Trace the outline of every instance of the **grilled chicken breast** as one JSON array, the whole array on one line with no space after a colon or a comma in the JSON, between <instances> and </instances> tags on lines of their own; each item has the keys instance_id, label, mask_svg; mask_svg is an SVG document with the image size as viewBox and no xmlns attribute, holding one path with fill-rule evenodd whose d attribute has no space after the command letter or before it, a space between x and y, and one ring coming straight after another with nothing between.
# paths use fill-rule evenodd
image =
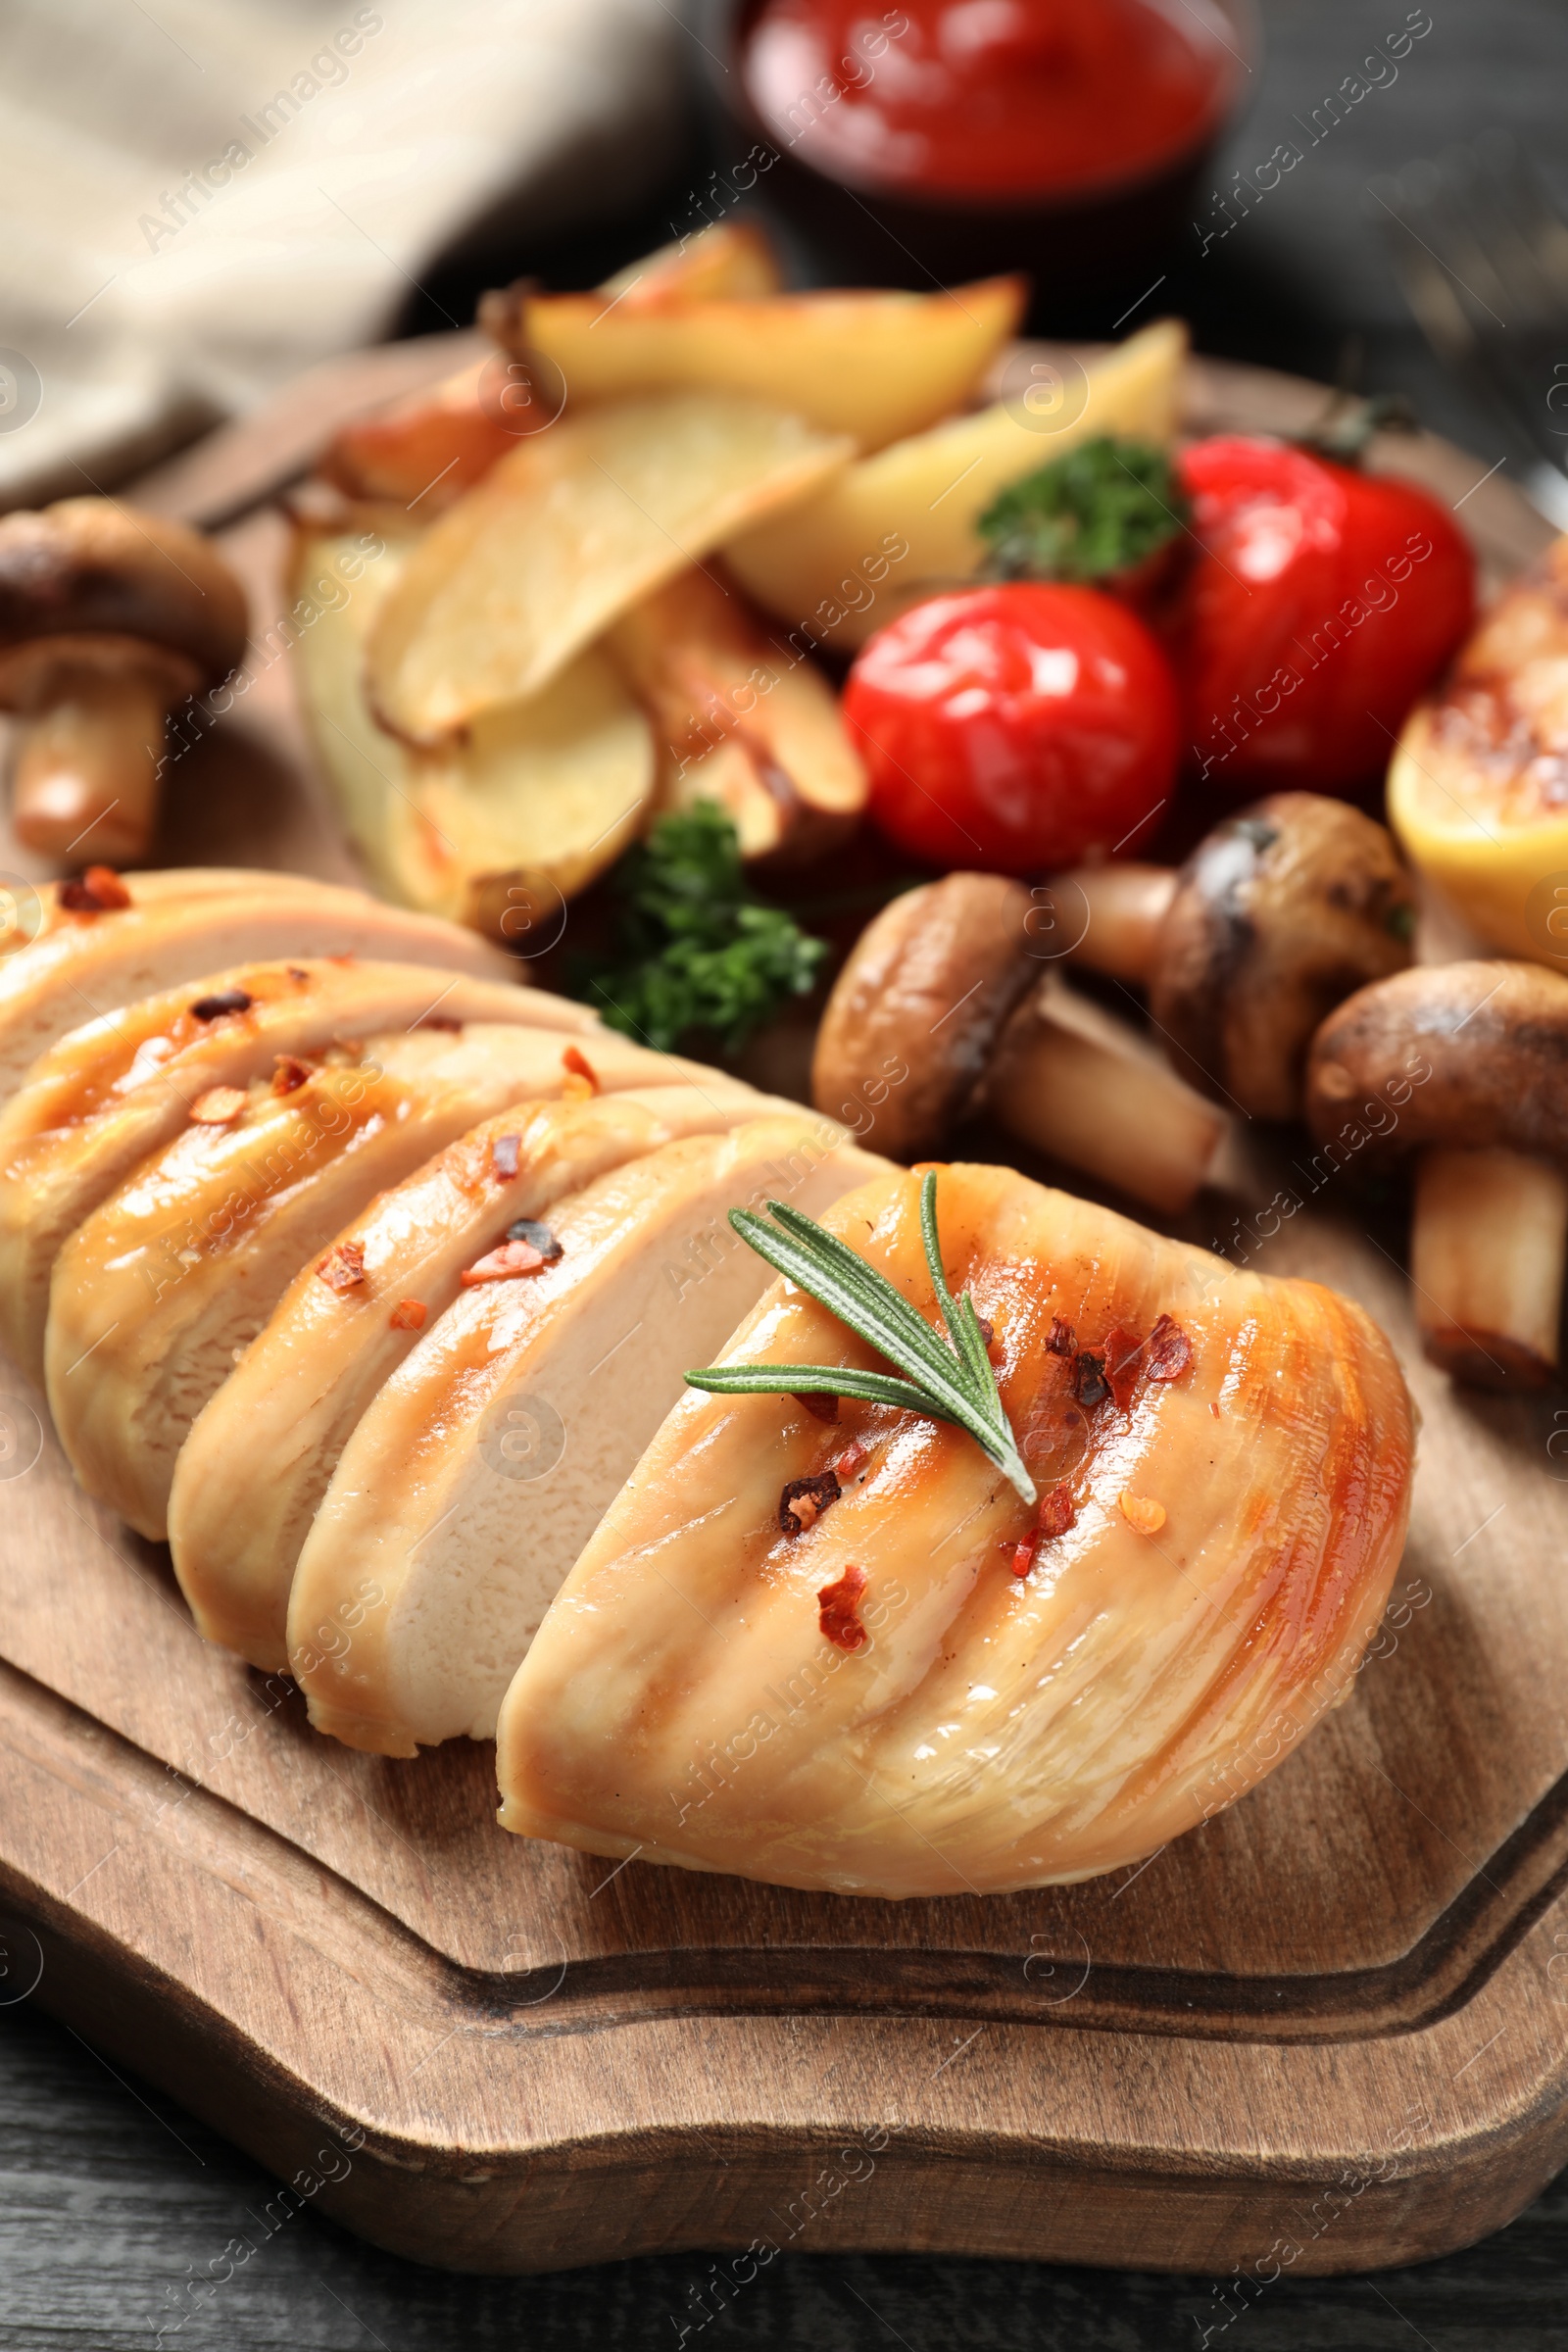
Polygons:
<instances>
[{"instance_id":1,"label":"grilled chicken breast","mask_svg":"<svg viewBox=\"0 0 1568 2352\"><path fill-rule=\"evenodd\" d=\"M364 1055L312 1069L296 1059L247 1092L220 1090L213 1117L195 1119L171 1145L142 1163L64 1243L53 1271L45 1352L46 1388L60 1440L81 1485L151 1540L164 1538L172 1466L192 1423L303 1265L310 1265L318 1287L357 1288L360 1268L352 1245L313 1263L374 1193L404 1177L498 1106L595 1081L609 1090L700 1071L607 1033L595 1040L591 1065L555 1031L481 1023L458 1035L424 1029L367 1040Z\"/></svg>"},{"instance_id":2,"label":"grilled chicken breast","mask_svg":"<svg viewBox=\"0 0 1568 2352\"><path fill-rule=\"evenodd\" d=\"M707 1070L698 1083L654 1085L584 1102L519 1103L484 1122L375 1200L336 1238L337 1250L358 1257L364 1281L334 1290L307 1263L194 1425L175 1462L168 1518L174 1566L201 1632L270 1671L285 1666L289 1589L303 1542L346 1443L364 1412L429 1324L462 1296L461 1275L502 1244L515 1219L545 1217L558 1201L608 1171L685 1135L722 1131L770 1107L768 1097Z\"/></svg>"},{"instance_id":3,"label":"grilled chicken breast","mask_svg":"<svg viewBox=\"0 0 1568 2352\"><path fill-rule=\"evenodd\" d=\"M245 961L355 955L506 980L517 968L503 952L459 925L379 904L364 894L296 876L221 869L175 870L122 878L131 905L96 910L64 906L60 887L40 895L36 930L28 943L0 957L0 1100L20 1084L38 1055L88 1018Z\"/></svg>"},{"instance_id":4,"label":"grilled chicken breast","mask_svg":"<svg viewBox=\"0 0 1568 2352\"><path fill-rule=\"evenodd\" d=\"M418 1026L434 1015L443 1023L484 1021L602 1036L594 1016L582 1007L543 993L421 966L340 959L237 966L128 1005L73 1031L33 1064L24 1087L0 1110L0 1338L28 1376L41 1378L50 1270L63 1240L143 1160L184 1129L199 1099L217 1087L243 1087L272 1071L279 1055L313 1054L382 1029Z\"/></svg>"},{"instance_id":5,"label":"grilled chicken breast","mask_svg":"<svg viewBox=\"0 0 1568 2352\"><path fill-rule=\"evenodd\" d=\"M349 1440L301 1553L288 1613L288 1654L318 1726L356 1745L397 1755L459 1735L489 1737L508 1682L564 1574L680 1389L685 1367L708 1360L761 1291L767 1271L727 1227L728 1208L780 1193L816 1211L885 1164L853 1149L829 1121L797 1111L749 1120L726 1135L672 1142L562 1200L549 1219L561 1256L532 1277L467 1289L390 1378Z\"/></svg>"},{"instance_id":6,"label":"grilled chicken breast","mask_svg":"<svg viewBox=\"0 0 1568 2352\"><path fill-rule=\"evenodd\" d=\"M1031 1510L959 1428L844 1397L829 1428L788 1396L687 1394L671 1412L558 1593L500 1710L498 1766L505 1827L588 1849L807 1887L900 1897L1005 1890L1085 1878L1139 1859L1247 1789L1316 1716L1342 1692L1379 1617L1403 1541L1411 1482L1412 1410L1391 1348L1357 1306L1313 1283L1257 1278L1002 1168L953 1165L939 1174L938 1206L947 1281L990 1322L1002 1398L1043 1496ZM842 1199L824 1221L941 1327L919 1235L918 1176L896 1173ZM872 1352L813 1299L775 1282L722 1360L877 1365ZM796 1481L823 1481L794 1512Z\"/></svg>"}]
</instances>

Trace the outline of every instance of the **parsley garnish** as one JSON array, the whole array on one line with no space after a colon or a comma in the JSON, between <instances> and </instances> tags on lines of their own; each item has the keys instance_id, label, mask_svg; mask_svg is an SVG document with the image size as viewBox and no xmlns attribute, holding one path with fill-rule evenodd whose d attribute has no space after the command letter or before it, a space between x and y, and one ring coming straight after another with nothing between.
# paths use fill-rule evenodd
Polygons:
<instances>
[{"instance_id":1,"label":"parsley garnish","mask_svg":"<svg viewBox=\"0 0 1568 2352\"><path fill-rule=\"evenodd\" d=\"M791 997L808 994L828 946L803 933L788 913L761 901L745 881L734 823L717 805L701 802L688 810L667 812L657 821L648 839L628 852L617 864L610 885L619 903L618 955L575 973L575 993L598 1005L609 1025L660 1051L672 1051L690 1032L715 1033L731 1054Z\"/></svg>"},{"instance_id":2,"label":"parsley garnish","mask_svg":"<svg viewBox=\"0 0 1568 2352\"><path fill-rule=\"evenodd\" d=\"M992 546L983 569L987 577L1004 580L1040 578L1091 583L1134 568L1184 528L1190 511L1165 451L1138 441L1102 436L1086 442L1004 489L978 520L978 531Z\"/></svg>"}]
</instances>

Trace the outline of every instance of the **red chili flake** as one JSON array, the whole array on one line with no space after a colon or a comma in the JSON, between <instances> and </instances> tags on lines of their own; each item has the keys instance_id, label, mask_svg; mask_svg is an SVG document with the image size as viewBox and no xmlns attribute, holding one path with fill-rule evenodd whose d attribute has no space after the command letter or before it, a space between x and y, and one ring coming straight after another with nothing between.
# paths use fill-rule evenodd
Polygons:
<instances>
[{"instance_id":1,"label":"red chili flake","mask_svg":"<svg viewBox=\"0 0 1568 2352\"><path fill-rule=\"evenodd\" d=\"M855 1439L833 1465L834 1472L841 1482L846 1482L858 1473L869 1458L869 1448L858 1439Z\"/></svg>"},{"instance_id":2,"label":"red chili flake","mask_svg":"<svg viewBox=\"0 0 1568 2352\"><path fill-rule=\"evenodd\" d=\"M1124 1411L1129 1408L1137 1387L1144 1344L1129 1330L1117 1323L1107 1332L1103 1344L1104 1375L1118 1409Z\"/></svg>"},{"instance_id":3,"label":"red chili flake","mask_svg":"<svg viewBox=\"0 0 1568 2352\"><path fill-rule=\"evenodd\" d=\"M1217 1403L1211 1400L1208 1409L1213 1417L1217 1418L1221 1417L1220 1413L1220 1409Z\"/></svg>"},{"instance_id":4,"label":"red chili flake","mask_svg":"<svg viewBox=\"0 0 1568 2352\"><path fill-rule=\"evenodd\" d=\"M1020 1580L1026 1579L1031 1572L1041 1537L1038 1529L1033 1529L1013 1546L1010 1567L1012 1575ZM1004 1542L1002 1548L1008 1548L1010 1539Z\"/></svg>"},{"instance_id":5,"label":"red chili flake","mask_svg":"<svg viewBox=\"0 0 1568 2352\"><path fill-rule=\"evenodd\" d=\"M335 1293L341 1295L365 1283L365 1249L362 1243L348 1242L335 1246L316 1267L317 1275Z\"/></svg>"},{"instance_id":6,"label":"red chili flake","mask_svg":"<svg viewBox=\"0 0 1568 2352\"><path fill-rule=\"evenodd\" d=\"M194 1018L204 1022L214 1021L226 1015L241 1014L251 1009L254 1000L246 990L236 987L210 995L192 1003L188 1009Z\"/></svg>"},{"instance_id":7,"label":"red chili flake","mask_svg":"<svg viewBox=\"0 0 1568 2352\"><path fill-rule=\"evenodd\" d=\"M58 904L65 909L75 912L92 913L124 909L132 905L130 893L118 873L106 865L91 865L79 879L61 882L57 894Z\"/></svg>"},{"instance_id":8,"label":"red chili flake","mask_svg":"<svg viewBox=\"0 0 1568 2352\"><path fill-rule=\"evenodd\" d=\"M454 1017L432 1014L422 1016L413 1024L413 1029L458 1034L466 1027L463 1021Z\"/></svg>"},{"instance_id":9,"label":"red chili flake","mask_svg":"<svg viewBox=\"0 0 1568 2352\"><path fill-rule=\"evenodd\" d=\"M1066 1357L1075 1354L1075 1339L1073 1327L1058 1317L1054 1316L1050 1334L1046 1343L1048 1351L1058 1356Z\"/></svg>"},{"instance_id":10,"label":"red chili flake","mask_svg":"<svg viewBox=\"0 0 1568 2352\"><path fill-rule=\"evenodd\" d=\"M1072 1358L1071 1388L1075 1400L1086 1409L1094 1409L1111 1396L1112 1391L1105 1378L1102 1355L1089 1351L1078 1351Z\"/></svg>"},{"instance_id":11,"label":"red chili flake","mask_svg":"<svg viewBox=\"0 0 1568 2352\"><path fill-rule=\"evenodd\" d=\"M313 1074L311 1065L291 1054L276 1054L274 1058L274 1068L270 1084L272 1095L284 1097L298 1090L305 1085Z\"/></svg>"},{"instance_id":12,"label":"red chili flake","mask_svg":"<svg viewBox=\"0 0 1568 2352\"><path fill-rule=\"evenodd\" d=\"M576 1045L568 1045L563 1052L561 1057L563 1067L570 1076L586 1083L590 1093L596 1095L601 1092L601 1082L596 1071Z\"/></svg>"},{"instance_id":13,"label":"red chili flake","mask_svg":"<svg viewBox=\"0 0 1568 2352\"><path fill-rule=\"evenodd\" d=\"M858 1620L856 1611L867 1582L865 1572L854 1563L846 1567L842 1577L818 1591L819 1630L827 1640L845 1650L854 1651L864 1645L869 1638L867 1630Z\"/></svg>"},{"instance_id":14,"label":"red chili flake","mask_svg":"<svg viewBox=\"0 0 1568 2352\"><path fill-rule=\"evenodd\" d=\"M490 1150L491 1164L495 1175L504 1180L514 1179L518 1172L520 1145L520 1135L509 1134L492 1139Z\"/></svg>"},{"instance_id":15,"label":"red chili flake","mask_svg":"<svg viewBox=\"0 0 1568 2352\"><path fill-rule=\"evenodd\" d=\"M1071 1488L1067 1482L1061 1481L1047 1492L1040 1503L1038 1519L1039 1534L1043 1540L1054 1540L1069 1531L1075 1523L1075 1505Z\"/></svg>"},{"instance_id":16,"label":"red chili flake","mask_svg":"<svg viewBox=\"0 0 1568 2352\"><path fill-rule=\"evenodd\" d=\"M461 1287L471 1287L539 1273L549 1262L543 1252L525 1240L509 1240L459 1274Z\"/></svg>"},{"instance_id":17,"label":"red chili flake","mask_svg":"<svg viewBox=\"0 0 1568 2352\"><path fill-rule=\"evenodd\" d=\"M398 1301L393 1308L389 1319L391 1328L397 1330L420 1330L427 1318L427 1309L424 1303L418 1299L407 1298Z\"/></svg>"},{"instance_id":18,"label":"red chili flake","mask_svg":"<svg viewBox=\"0 0 1568 2352\"><path fill-rule=\"evenodd\" d=\"M1174 1380L1191 1367L1193 1350L1189 1335L1167 1314L1162 1314L1153 1327L1147 1344L1150 1378L1161 1382Z\"/></svg>"},{"instance_id":19,"label":"red chili flake","mask_svg":"<svg viewBox=\"0 0 1568 2352\"><path fill-rule=\"evenodd\" d=\"M840 1482L833 1471L787 1482L781 1491L778 1512L778 1523L783 1533L792 1538L807 1532L826 1508L841 1496Z\"/></svg>"},{"instance_id":20,"label":"red chili flake","mask_svg":"<svg viewBox=\"0 0 1568 2352\"><path fill-rule=\"evenodd\" d=\"M836 1423L839 1417L839 1400L837 1396L823 1393L792 1393L792 1399L813 1418L824 1424L830 1425Z\"/></svg>"}]
</instances>

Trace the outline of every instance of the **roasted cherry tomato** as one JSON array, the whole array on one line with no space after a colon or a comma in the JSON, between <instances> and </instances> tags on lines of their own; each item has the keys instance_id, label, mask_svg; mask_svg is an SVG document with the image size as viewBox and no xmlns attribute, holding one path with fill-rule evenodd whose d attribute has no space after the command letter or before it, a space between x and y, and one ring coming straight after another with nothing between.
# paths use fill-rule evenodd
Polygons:
<instances>
[{"instance_id":1,"label":"roasted cherry tomato","mask_svg":"<svg viewBox=\"0 0 1568 2352\"><path fill-rule=\"evenodd\" d=\"M1190 760L1210 786L1241 796L1290 787L1333 792L1381 773L1408 710L1469 631L1473 617L1474 566L1470 549L1447 510L1408 480L1365 473L1276 440L1223 435L1187 450L1179 467L1199 546L1169 640L1181 683Z\"/></svg>"},{"instance_id":2,"label":"roasted cherry tomato","mask_svg":"<svg viewBox=\"0 0 1568 2352\"><path fill-rule=\"evenodd\" d=\"M1140 830L1170 793L1179 754L1178 701L1169 663L1150 630L1127 609L1093 588L1029 582L940 595L908 611L873 637L859 655L845 689L844 715L870 772L871 814L903 849L929 863L1023 874L1109 853Z\"/></svg>"}]
</instances>

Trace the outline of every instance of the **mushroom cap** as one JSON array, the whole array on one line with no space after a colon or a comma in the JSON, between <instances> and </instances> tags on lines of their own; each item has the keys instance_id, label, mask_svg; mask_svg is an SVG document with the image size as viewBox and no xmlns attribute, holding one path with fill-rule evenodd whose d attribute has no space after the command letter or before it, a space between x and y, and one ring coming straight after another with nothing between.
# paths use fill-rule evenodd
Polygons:
<instances>
[{"instance_id":1,"label":"mushroom cap","mask_svg":"<svg viewBox=\"0 0 1568 2352\"><path fill-rule=\"evenodd\" d=\"M1298 1115L1305 1056L1319 1022L1350 993L1409 965L1415 922L1414 884L1387 828L1340 801L1309 793L1280 793L1252 805L1214 828L1184 865L1160 930L1151 984L1151 1011L1176 1051L1177 1066L1200 1090L1255 1117L1284 1120Z\"/></svg>"},{"instance_id":2,"label":"mushroom cap","mask_svg":"<svg viewBox=\"0 0 1568 2352\"><path fill-rule=\"evenodd\" d=\"M1313 1042L1306 1077L1306 1118L1319 1144L1343 1144L1372 1165L1382 1166L1410 1150L1431 1146L1508 1149L1568 1163L1568 977L1534 963L1480 959L1412 969L1358 991L1326 1019Z\"/></svg>"},{"instance_id":3,"label":"mushroom cap","mask_svg":"<svg viewBox=\"0 0 1568 2352\"><path fill-rule=\"evenodd\" d=\"M959 872L899 896L867 925L838 977L820 1025L811 1068L814 1104L889 1154L906 1157L938 1142L974 1100L1004 1022L1037 974L1025 927L1033 903L1024 886L997 875Z\"/></svg>"},{"instance_id":4,"label":"mushroom cap","mask_svg":"<svg viewBox=\"0 0 1568 2352\"><path fill-rule=\"evenodd\" d=\"M78 637L148 642L193 663L204 686L228 675L243 655L249 625L245 597L232 572L209 542L177 522L94 496L63 501L37 512L16 512L0 519L0 659L44 640Z\"/></svg>"}]
</instances>

